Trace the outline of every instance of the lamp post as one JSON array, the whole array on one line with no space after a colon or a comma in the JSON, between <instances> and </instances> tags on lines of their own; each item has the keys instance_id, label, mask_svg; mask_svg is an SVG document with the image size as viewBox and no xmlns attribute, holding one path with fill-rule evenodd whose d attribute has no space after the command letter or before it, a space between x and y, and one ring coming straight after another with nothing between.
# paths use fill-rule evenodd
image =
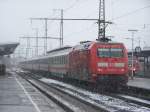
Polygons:
<instances>
[{"instance_id":1,"label":"lamp post","mask_svg":"<svg viewBox=\"0 0 150 112\"><path fill-rule=\"evenodd\" d=\"M132 69L131 78L133 81L133 77L134 71L133 70L134 58L134 36L135 32L137 32L139 30L132 29L128 30L128 31L132 33L132 37L130 38L126 38L129 39L132 41L132 57L131 62L132 60L132 65L130 66L132 67L131 71Z\"/></svg>"}]
</instances>

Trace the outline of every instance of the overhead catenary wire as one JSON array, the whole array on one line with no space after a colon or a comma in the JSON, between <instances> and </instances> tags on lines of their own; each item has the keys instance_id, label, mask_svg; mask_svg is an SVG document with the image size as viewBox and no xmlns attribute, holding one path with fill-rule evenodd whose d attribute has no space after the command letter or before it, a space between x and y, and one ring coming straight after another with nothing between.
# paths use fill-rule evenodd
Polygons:
<instances>
[{"instance_id":1,"label":"overhead catenary wire","mask_svg":"<svg viewBox=\"0 0 150 112\"><path fill-rule=\"evenodd\" d=\"M92 28L95 24L94 22L93 24L92 24L88 27L80 30L80 31L70 33L70 34L65 35L65 38L67 38L72 35L75 34L83 32L83 31L87 31L87 30Z\"/></svg>"},{"instance_id":2,"label":"overhead catenary wire","mask_svg":"<svg viewBox=\"0 0 150 112\"><path fill-rule=\"evenodd\" d=\"M73 4L72 4L68 7L63 10L66 11L67 11L73 8L74 6L75 8L75 6L79 0L75 0Z\"/></svg>"},{"instance_id":3,"label":"overhead catenary wire","mask_svg":"<svg viewBox=\"0 0 150 112\"><path fill-rule=\"evenodd\" d=\"M125 17L126 17L130 15L134 14L140 11L145 9L150 8L150 4L146 6L141 8L135 9L135 10L122 15L114 18L112 19L115 20ZM110 19L110 21L111 21L111 20Z\"/></svg>"},{"instance_id":4,"label":"overhead catenary wire","mask_svg":"<svg viewBox=\"0 0 150 112\"><path fill-rule=\"evenodd\" d=\"M66 12L71 9L74 8L77 4L77 2L78 4L80 0L75 0L69 7L65 8L64 7L64 12ZM84 0L87 2L89 0Z\"/></svg>"}]
</instances>

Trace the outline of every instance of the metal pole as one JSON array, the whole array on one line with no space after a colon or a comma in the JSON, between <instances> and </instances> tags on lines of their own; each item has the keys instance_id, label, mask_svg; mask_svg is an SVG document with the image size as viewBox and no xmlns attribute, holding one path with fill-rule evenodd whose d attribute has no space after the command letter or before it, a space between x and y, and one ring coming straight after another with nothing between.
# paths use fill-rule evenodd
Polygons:
<instances>
[{"instance_id":1,"label":"metal pole","mask_svg":"<svg viewBox=\"0 0 150 112\"><path fill-rule=\"evenodd\" d=\"M35 34L36 32L35 41L35 56L38 56L38 28L32 28L36 31ZM32 37L27 37L30 38Z\"/></svg>"},{"instance_id":2,"label":"metal pole","mask_svg":"<svg viewBox=\"0 0 150 112\"><path fill-rule=\"evenodd\" d=\"M105 41L105 22L106 24L105 19L105 0L100 0L99 5L99 14L98 27L98 40L100 40L101 39Z\"/></svg>"},{"instance_id":3,"label":"metal pole","mask_svg":"<svg viewBox=\"0 0 150 112\"><path fill-rule=\"evenodd\" d=\"M27 59L30 53L29 49L30 51L30 38L27 38L27 44L26 53L26 57Z\"/></svg>"},{"instance_id":4,"label":"metal pole","mask_svg":"<svg viewBox=\"0 0 150 112\"><path fill-rule=\"evenodd\" d=\"M61 17L60 24L60 47L64 46L63 45L63 9L59 10L61 11L61 16L60 19Z\"/></svg>"},{"instance_id":5,"label":"metal pole","mask_svg":"<svg viewBox=\"0 0 150 112\"><path fill-rule=\"evenodd\" d=\"M36 56L38 56L38 29L36 29Z\"/></svg>"},{"instance_id":6,"label":"metal pole","mask_svg":"<svg viewBox=\"0 0 150 112\"><path fill-rule=\"evenodd\" d=\"M133 79L133 75L134 73L133 69L134 63L134 32L132 32L132 70L131 79Z\"/></svg>"},{"instance_id":7,"label":"metal pole","mask_svg":"<svg viewBox=\"0 0 150 112\"><path fill-rule=\"evenodd\" d=\"M133 69L134 65L134 33L138 31L139 30L127 30L131 32L132 32L132 39L131 37L132 43L132 68L131 71L132 69L131 78L133 81L134 71Z\"/></svg>"},{"instance_id":8,"label":"metal pole","mask_svg":"<svg viewBox=\"0 0 150 112\"><path fill-rule=\"evenodd\" d=\"M63 29L64 31L63 24L63 8L61 11L61 17L62 21L61 19L62 32L60 33L62 33L62 37L61 41L62 47L63 45Z\"/></svg>"},{"instance_id":9,"label":"metal pole","mask_svg":"<svg viewBox=\"0 0 150 112\"><path fill-rule=\"evenodd\" d=\"M61 17L60 24L60 34L59 43L61 48L61 44L62 34L62 28L61 27L62 23L62 19Z\"/></svg>"},{"instance_id":10,"label":"metal pole","mask_svg":"<svg viewBox=\"0 0 150 112\"><path fill-rule=\"evenodd\" d=\"M21 38L19 38L19 45L20 43L19 48L18 56L20 59L21 55Z\"/></svg>"},{"instance_id":11,"label":"metal pole","mask_svg":"<svg viewBox=\"0 0 150 112\"><path fill-rule=\"evenodd\" d=\"M46 54L47 50L47 30L48 32L47 23L47 19L45 17L45 36L44 49L44 54Z\"/></svg>"}]
</instances>

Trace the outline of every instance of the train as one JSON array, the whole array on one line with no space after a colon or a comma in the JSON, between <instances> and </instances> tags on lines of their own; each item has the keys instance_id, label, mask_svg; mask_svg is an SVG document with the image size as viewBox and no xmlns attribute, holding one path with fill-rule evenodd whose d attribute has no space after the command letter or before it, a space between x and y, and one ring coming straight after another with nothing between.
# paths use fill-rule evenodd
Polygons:
<instances>
[{"instance_id":1,"label":"train","mask_svg":"<svg viewBox=\"0 0 150 112\"><path fill-rule=\"evenodd\" d=\"M110 42L90 41L83 41L85 42L80 42L80 44L73 46L66 46L56 49L50 50L52 51L47 52L47 55L34 58L30 59L20 62L20 66L21 68L26 70L38 72L42 71L48 73L49 76L54 76L65 79L71 79L88 82L91 83L111 85L113 84L118 85L126 85L128 81L128 57L127 50L123 43L115 42Z\"/></svg>"}]
</instances>

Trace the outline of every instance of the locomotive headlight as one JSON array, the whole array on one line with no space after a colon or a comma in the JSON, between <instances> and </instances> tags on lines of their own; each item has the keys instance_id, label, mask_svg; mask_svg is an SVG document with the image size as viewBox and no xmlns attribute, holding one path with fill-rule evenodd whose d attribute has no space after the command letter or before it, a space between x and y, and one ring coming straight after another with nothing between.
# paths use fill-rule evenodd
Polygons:
<instances>
[{"instance_id":1,"label":"locomotive headlight","mask_svg":"<svg viewBox=\"0 0 150 112\"><path fill-rule=\"evenodd\" d=\"M103 62L99 62L98 65L98 67L108 67L108 63Z\"/></svg>"},{"instance_id":2,"label":"locomotive headlight","mask_svg":"<svg viewBox=\"0 0 150 112\"><path fill-rule=\"evenodd\" d=\"M115 63L115 67L125 67L125 63Z\"/></svg>"}]
</instances>

